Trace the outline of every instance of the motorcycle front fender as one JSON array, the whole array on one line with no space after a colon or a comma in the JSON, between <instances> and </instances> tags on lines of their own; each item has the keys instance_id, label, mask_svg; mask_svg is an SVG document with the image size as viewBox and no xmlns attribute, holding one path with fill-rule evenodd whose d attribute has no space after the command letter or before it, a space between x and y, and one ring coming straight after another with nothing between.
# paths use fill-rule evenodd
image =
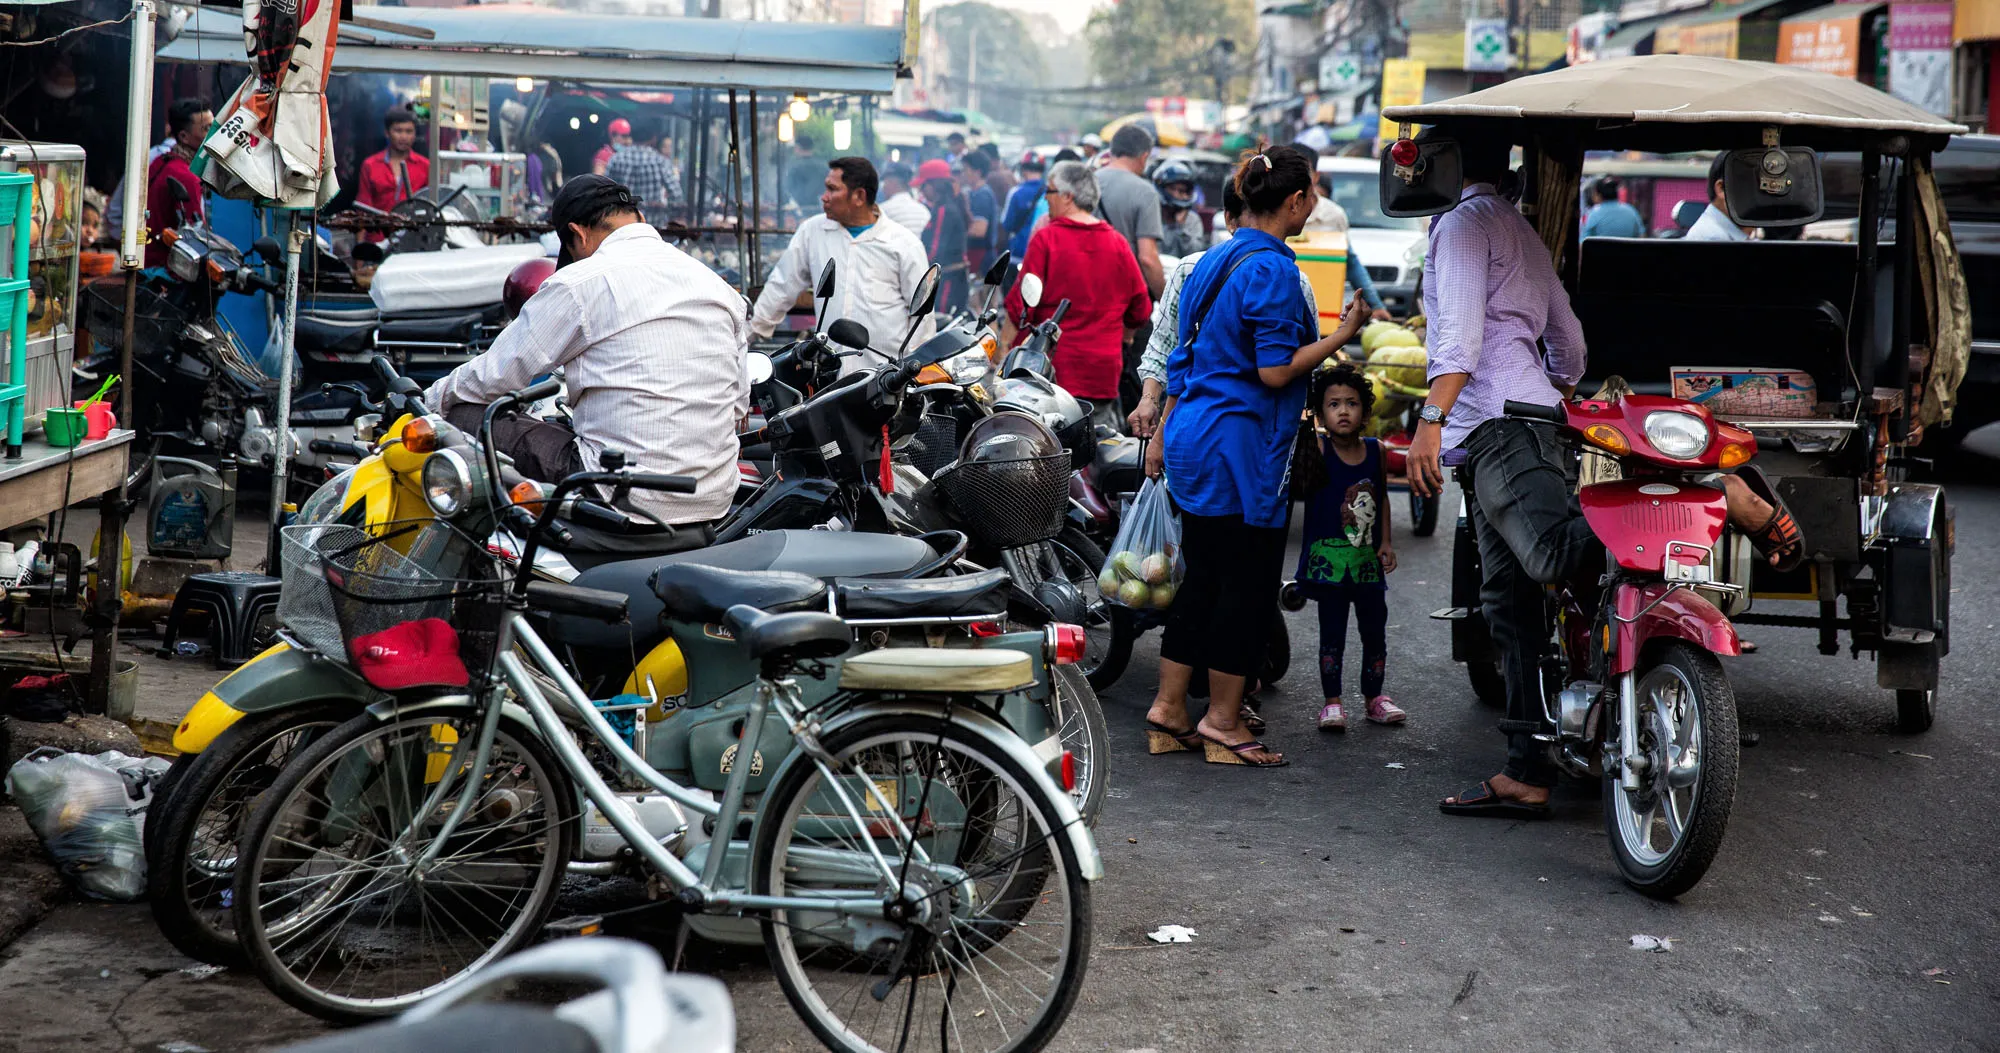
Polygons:
<instances>
[{"instance_id":1,"label":"motorcycle front fender","mask_svg":"<svg viewBox=\"0 0 2000 1053\"><path fill-rule=\"evenodd\" d=\"M1694 590L1661 582L1619 585L1615 601L1617 639L1609 670L1614 676L1635 670L1644 646L1653 639L1681 639L1721 656L1741 655L1740 637L1729 619L1707 599Z\"/></svg>"},{"instance_id":2,"label":"motorcycle front fender","mask_svg":"<svg viewBox=\"0 0 2000 1053\"><path fill-rule=\"evenodd\" d=\"M1047 764L1018 734L999 721L969 706L955 706L949 710L951 719L970 730L993 749L1007 755L1025 769L1054 805L1060 826L1077 854L1081 876L1087 881L1100 880L1105 872L1095 842L1070 798L1047 773ZM944 718L948 710L941 704L908 699L884 699L853 706L828 723L820 733L823 738L850 724L884 715ZM802 750L794 750L781 764L785 766L813 762ZM784 777L783 767L773 776L772 786Z\"/></svg>"},{"instance_id":3,"label":"motorcycle front fender","mask_svg":"<svg viewBox=\"0 0 2000 1053\"><path fill-rule=\"evenodd\" d=\"M198 753L243 716L316 701L352 701L358 710L380 695L346 667L280 641L229 674L203 695L175 729L173 748L183 753Z\"/></svg>"}]
</instances>

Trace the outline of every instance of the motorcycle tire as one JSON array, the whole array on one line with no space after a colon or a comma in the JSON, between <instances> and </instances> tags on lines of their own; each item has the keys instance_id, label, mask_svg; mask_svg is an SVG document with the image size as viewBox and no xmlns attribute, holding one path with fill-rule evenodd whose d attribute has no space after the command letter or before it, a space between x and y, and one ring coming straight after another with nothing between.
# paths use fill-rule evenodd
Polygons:
<instances>
[{"instance_id":1,"label":"motorcycle tire","mask_svg":"<svg viewBox=\"0 0 2000 1053\"><path fill-rule=\"evenodd\" d=\"M315 703L245 716L219 735L200 753L182 755L169 772L179 771L168 796L149 805L146 825L149 899L160 930L179 951L205 963L237 968L249 964L236 937L230 905L233 865L245 821L292 757L318 737L355 713L352 703Z\"/></svg>"},{"instance_id":2,"label":"motorcycle tire","mask_svg":"<svg viewBox=\"0 0 2000 1053\"><path fill-rule=\"evenodd\" d=\"M1117 604L1104 603L1100 600L1098 607L1103 619L1102 625L1085 625L1087 633L1104 633L1105 647L1095 663L1087 662L1082 668L1092 687L1099 691L1106 690L1119 679L1129 663L1136 632L1131 611ZM1097 595L1096 576L1102 571L1107 558L1103 550L1080 529L1072 525L1065 527L1050 544L1058 547L1058 560L1063 558L1061 550L1066 550L1080 566L1089 568L1087 577L1072 575L1071 580L1087 596Z\"/></svg>"},{"instance_id":3,"label":"motorcycle tire","mask_svg":"<svg viewBox=\"0 0 2000 1053\"><path fill-rule=\"evenodd\" d=\"M1653 754L1653 771L1660 771L1669 752L1657 743L1661 731L1688 738L1677 756L1698 758L1698 769L1675 789L1673 772L1646 776L1651 784L1634 796L1623 789L1616 769L1606 771L1603 797L1606 827L1613 853L1628 884L1649 898L1671 900L1698 884L1719 852L1733 803L1739 773L1740 743L1734 693L1715 655L1682 641L1665 644L1637 672L1641 727L1639 746ZM1656 815L1658 808L1670 808L1679 820L1680 834L1663 849L1655 843L1656 828L1665 827L1671 835L1672 825ZM1675 710L1678 727L1666 728L1661 710ZM1619 732L1613 720L1605 733L1614 743ZM1676 790L1687 795L1684 807L1674 794Z\"/></svg>"},{"instance_id":4,"label":"motorcycle tire","mask_svg":"<svg viewBox=\"0 0 2000 1053\"><path fill-rule=\"evenodd\" d=\"M1274 620L1259 676L1262 685L1274 684L1283 679L1288 670L1292 654L1289 630L1283 615L1279 614Z\"/></svg>"},{"instance_id":5,"label":"motorcycle tire","mask_svg":"<svg viewBox=\"0 0 2000 1053\"><path fill-rule=\"evenodd\" d=\"M1490 708L1504 708L1506 704L1506 690L1505 679L1499 658L1493 654L1476 658L1465 663L1466 671L1476 700L1481 704Z\"/></svg>"}]
</instances>

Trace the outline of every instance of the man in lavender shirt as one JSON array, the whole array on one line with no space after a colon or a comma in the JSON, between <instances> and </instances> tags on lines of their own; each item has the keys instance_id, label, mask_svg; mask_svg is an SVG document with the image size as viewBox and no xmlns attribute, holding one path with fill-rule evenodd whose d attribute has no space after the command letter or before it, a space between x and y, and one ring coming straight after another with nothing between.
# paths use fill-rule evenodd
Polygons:
<instances>
[{"instance_id":1,"label":"man in lavender shirt","mask_svg":"<svg viewBox=\"0 0 2000 1053\"><path fill-rule=\"evenodd\" d=\"M1602 570L1605 553L1572 494L1571 462L1553 424L1505 417L1504 404L1510 400L1554 407L1572 396L1587 361L1583 333L1542 240L1525 218L1495 188L1507 171L1510 145L1460 135L1464 181L1459 205L1432 221L1423 300L1428 323L1429 395L1409 455L1413 488L1430 497L1442 491L1441 451L1463 451L1460 478L1482 562L1481 604L1503 664L1507 695L1508 759L1501 773L1439 804L1445 813L1481 816L1532 817L1545 815L1558 772L1534 735L1545 730L1538 672L1550 633L1544 604L1544 585L1587 580L1586 571ZM1780 513L1732 476L1722 477L1732 521L1754 533L1773 527Z\"/></svg>"}]
</instances>

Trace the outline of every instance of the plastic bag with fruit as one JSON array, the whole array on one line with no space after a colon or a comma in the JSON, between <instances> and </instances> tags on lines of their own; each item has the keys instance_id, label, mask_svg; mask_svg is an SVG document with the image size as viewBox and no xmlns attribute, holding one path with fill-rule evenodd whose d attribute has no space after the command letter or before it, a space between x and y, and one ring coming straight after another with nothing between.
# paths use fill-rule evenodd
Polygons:
<instances>
[{"instance_id":1,"label":"plastic bag with fruit","mask_svg":"<svg viewBox=\"0 0 2000 1053\"><path fill-rule=\"evenodd\" d=\"M1179 516L1165 484L1157 479L1146 479L1124 514L1109 558L1097 581L1105 600L1135 609L1164 609L1170 606L1184 572L1180 551L1181 531Z\"/></svg>"}]
</instances>

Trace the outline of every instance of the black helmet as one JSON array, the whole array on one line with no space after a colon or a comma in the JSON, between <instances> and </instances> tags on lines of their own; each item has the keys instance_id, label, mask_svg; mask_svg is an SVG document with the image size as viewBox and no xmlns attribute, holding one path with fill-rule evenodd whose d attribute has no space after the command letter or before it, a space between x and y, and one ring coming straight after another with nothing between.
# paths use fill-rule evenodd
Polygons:
<instances>
[{"instance_id":1,"label":"black helmet","mask_svg":"<svg viewBox=\"0 0 2000 1053\"><path fill-rule=\"evenodd\" d=\"M1170 159L1157 166L1151 176L1163 205L1171 208L1182 209L1192 208L1195 203L1194 185L1196 181L1196 174L1191 164L1181 159ZM1184 192L1175 188L1184 184L1188 189Z\"/></svg>"}]
</instances>

